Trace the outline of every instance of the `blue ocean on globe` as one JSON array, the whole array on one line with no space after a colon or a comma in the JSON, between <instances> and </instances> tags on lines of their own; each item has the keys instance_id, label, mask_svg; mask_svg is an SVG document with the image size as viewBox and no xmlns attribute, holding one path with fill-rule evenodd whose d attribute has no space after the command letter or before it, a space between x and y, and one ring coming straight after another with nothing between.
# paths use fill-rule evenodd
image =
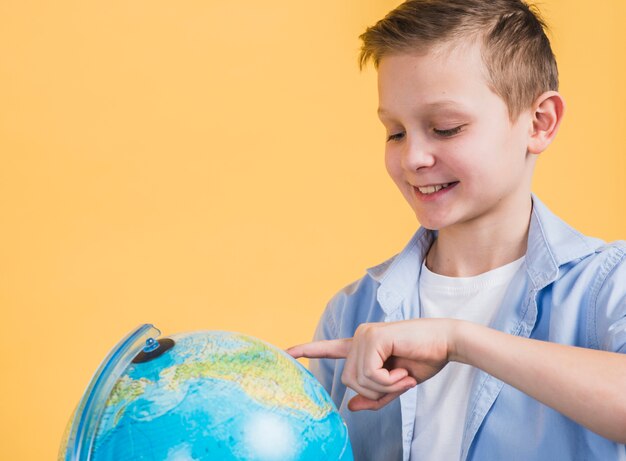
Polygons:
<instances>
[{"instance_id":1,"label":"blue ocean on globe","mask_svg":"<svg viewBox=\"0 0 626 461\"><path fill-rule=\"evenodd\" d=\"M323 388L305 368L283 351L256 338L236 333L209 331L202 331L170 336L174 346L149 360L128 364L115 380L106 397L88 413L83 412L82 418L91 420L91 437L82 437L76 434L86 422L81 420L80 409L68 428L68 441L63 442L58 461L83 460L76 452L87 453L89 461L159 460L184 461L200 460L311 461L330 460L349 461L353 458L346 427L330 398ZM90 404L87 393L83 400Z\"/></svg>"}]
</instances>

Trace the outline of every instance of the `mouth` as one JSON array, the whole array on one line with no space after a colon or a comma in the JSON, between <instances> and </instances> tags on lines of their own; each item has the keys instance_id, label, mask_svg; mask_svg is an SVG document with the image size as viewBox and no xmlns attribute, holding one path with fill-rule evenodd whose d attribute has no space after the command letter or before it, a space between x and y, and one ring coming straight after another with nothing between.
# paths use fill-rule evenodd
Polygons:
<instances>
[{"instance_id":1,"label":"mouth","mask_svg":"<svg viewBox=\"0 0 626 461\"><path fill-rule=\"evenodd\" d=\"M458 180L454 182L444 183L440 184L420 186L414 186L414 189L422 195L431 195L443 190L453 187L458 184Z\"/></svg>"}]
</instances>

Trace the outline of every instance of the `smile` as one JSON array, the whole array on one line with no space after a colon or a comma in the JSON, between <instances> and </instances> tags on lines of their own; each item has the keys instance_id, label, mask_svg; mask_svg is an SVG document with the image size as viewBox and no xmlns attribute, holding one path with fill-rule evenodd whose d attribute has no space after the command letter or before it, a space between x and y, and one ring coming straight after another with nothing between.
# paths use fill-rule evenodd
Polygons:
<instances>
[{"instance_id":1,"label":"smile","mask_svg":"<svg viewBox=\"0 0 626 461\"><path fill-rule=\"evenodd\" d=\"M418 186L415 187L421 194L428 195L435 193L441 190L457 184L459 182L451 182L449 183L440 184L436 185Z\"/></svg>"}]
</instances>

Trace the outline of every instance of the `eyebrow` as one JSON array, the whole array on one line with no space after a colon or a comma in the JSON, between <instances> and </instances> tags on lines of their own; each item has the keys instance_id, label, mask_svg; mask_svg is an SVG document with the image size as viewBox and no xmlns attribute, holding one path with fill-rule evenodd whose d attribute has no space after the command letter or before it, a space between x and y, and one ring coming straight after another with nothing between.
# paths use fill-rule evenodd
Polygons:
<instances>
[{"instance_id":1,"label":"eyebrow","mask_svg":"<svg viewBox=\"0 0 626 461\"><path fill-rule=\"evenodd\" d=\"M440 100L425 104L424 107L427 111L438 110L450 110L451 112L462 113L468 112L467 111L464 106L455 101L451 100ZM379 107L377 111L379 116L388 114L388 111L384 107Z\"/></svg>"}]
</instances>

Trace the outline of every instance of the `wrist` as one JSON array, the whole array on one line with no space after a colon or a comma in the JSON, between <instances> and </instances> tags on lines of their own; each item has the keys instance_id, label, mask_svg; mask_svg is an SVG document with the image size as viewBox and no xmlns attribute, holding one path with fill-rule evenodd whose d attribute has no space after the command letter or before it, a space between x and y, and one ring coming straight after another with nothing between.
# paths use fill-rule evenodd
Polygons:
<instances>
[{"instance_id":1,"label":"wrist","mask_svg":"<svg viewBox=\"0 0 626 461\"><path fill-rule=\"evenodd\" d=\"M462 320L455 320L451 320L448 342L448 360L453 362L468 363L467 350L466 343L467 345L467 337L472 334L471 331L476 325L470 322Z\"/></svg>"}]
</instances>

